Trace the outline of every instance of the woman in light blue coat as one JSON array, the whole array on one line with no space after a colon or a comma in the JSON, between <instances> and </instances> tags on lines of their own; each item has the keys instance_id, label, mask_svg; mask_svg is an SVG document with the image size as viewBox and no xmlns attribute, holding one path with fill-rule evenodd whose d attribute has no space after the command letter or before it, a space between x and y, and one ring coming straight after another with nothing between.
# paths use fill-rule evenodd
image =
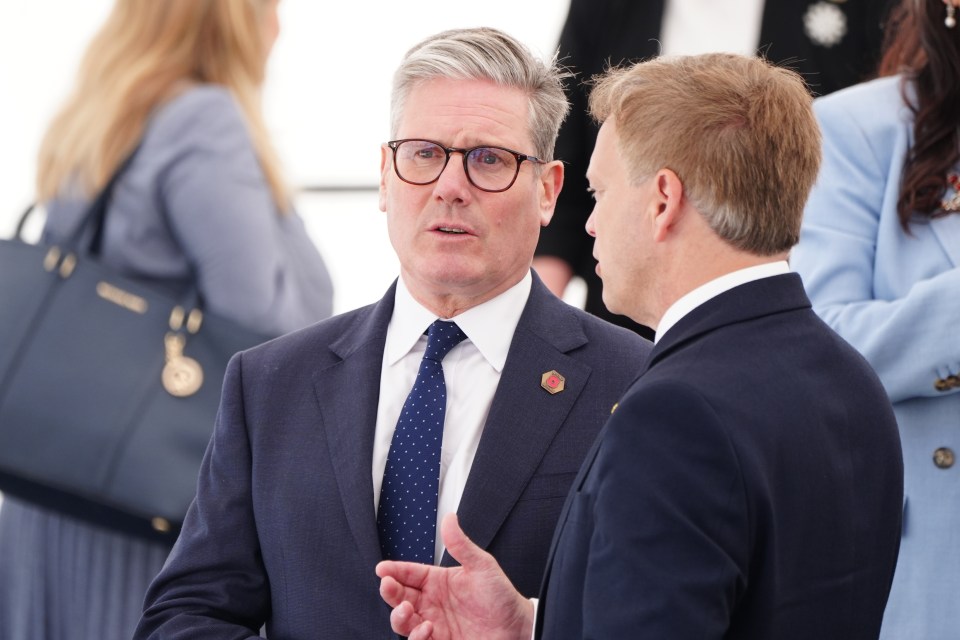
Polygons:
<instances>
[{"instance_id":1,"label":"woman in light blue coat","mask_svg":"<svg viewBox=\"0 0 960 640\"><path fill-rule=\"evenodd\" d=\"M960 0L903 0L888 23L888 44L880 69L880 78L816 100L815 110L823 132L824 157L820 176L807 204L800 242L792 254L791 265L802 276L817 313L869 360L883 381L897 414L903 447L905 478L904 526L899 559L881 634L881 638L935 640L960 637L960 443L960 142L960 28L955 27Z\"/></svg>"}]
</instances>

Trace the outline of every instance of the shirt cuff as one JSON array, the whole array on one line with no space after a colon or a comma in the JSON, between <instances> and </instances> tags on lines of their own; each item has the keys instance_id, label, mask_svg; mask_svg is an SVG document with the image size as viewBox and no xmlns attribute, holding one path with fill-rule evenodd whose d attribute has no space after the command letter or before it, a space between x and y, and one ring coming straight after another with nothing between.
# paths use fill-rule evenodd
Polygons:
<instances>
[{"instance_id":1,"label":"shirt cuff","mask_svg":"<svg viewBox=\"0 0 960 640\"><path fill-rule=\"evenodd\" d=\"M536 625L538 605L538 598L528 598L533 605L533 620L534 622L530 640L534 640L536 635Z\"/></svg>"}]
</instances>

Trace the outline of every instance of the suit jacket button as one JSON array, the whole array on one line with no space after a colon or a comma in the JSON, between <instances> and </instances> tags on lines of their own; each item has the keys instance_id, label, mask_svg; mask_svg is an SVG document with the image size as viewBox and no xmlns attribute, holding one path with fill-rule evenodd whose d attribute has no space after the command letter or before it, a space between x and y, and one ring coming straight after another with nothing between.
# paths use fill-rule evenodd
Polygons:
<instances>
[{"instance_id":1,"label":"suit jacket button","mask_svg":"<svg viewBox=\"0 0 960 640\"><path fill-rule=\"evenodd\" d=\"M933 455L933 459L934 463L938 468L945 469L952 467L955 461L954 453L950 448L942 447L936 450Z\"/></svg>"}]
</instances>

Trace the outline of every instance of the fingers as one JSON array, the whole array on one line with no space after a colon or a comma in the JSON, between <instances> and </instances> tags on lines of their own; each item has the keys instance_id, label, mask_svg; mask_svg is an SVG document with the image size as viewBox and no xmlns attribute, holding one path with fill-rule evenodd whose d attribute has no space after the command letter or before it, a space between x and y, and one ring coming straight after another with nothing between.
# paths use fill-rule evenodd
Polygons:
<instances>
[{"instance_id":1,"label":"fingers","mask_svg":"<svg viewBox=\"0 0 960 640\"><path fill-rule=\"evenodd\" d=\"M380 595L385 602L392 607L396 607L401 603L412 598L404 597L410 595L415 595L412 589L407 589L393 578L389 576L381 578L380 589Z\"/></svg>"},{"instance_id":2,"label":"fingers","mask_svg":"<svg viewBox=\"0 0 960 640\"><path fill-rule=\"evenodd\" d=\"M432 636L432 632L433 628L431 623L423 620L415 614L414 609L411 603L405 601L394 608L390 615L391 628L394 632L403 636L407 636L408 640L429 640Z\"/></svg>"},{"instance_id":3,"label":"fingers","mask_svg":"<svg viewBox=\"0 0 960 640\"><path fill-rule=\"evenodd\" d=\"M433 637L433 626L428 620L415 628L408 636L408 640L431 640Z\"/></svg>"},{"instance_id":4,"label":"fingers","mask_svg":"<svg viewBox=\"0 0 960 640\"><path fill-rule=\"evenodd\" d=\"M406 587L410 587L419 589L423 584L432 566L420 563L393 561L382 561L376 565L375 571L377 576L382 578L389 577L394 578L397 582Z\"/></svg>"},{"instance_id":5,"label":"fingers","mask_svg":"<svg viewBox=\"0 0 960 640\"><path fill-rule=\"evenodd\" d=\"M455 513L449 513L441 520L441 535L445 546L450 555L466 569L479 569L496 563L492 556L473 543L460 528L457 517Z\"/></svg>"}]
</instances>

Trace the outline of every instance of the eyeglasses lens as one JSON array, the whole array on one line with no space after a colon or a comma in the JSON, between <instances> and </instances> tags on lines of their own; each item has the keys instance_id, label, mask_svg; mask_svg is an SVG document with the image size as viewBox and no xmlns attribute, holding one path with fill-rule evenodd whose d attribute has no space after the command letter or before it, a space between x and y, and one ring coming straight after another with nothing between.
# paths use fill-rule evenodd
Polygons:
<instances>
[{"instance_id":1,"label":"eyeglasses lens","mask_svg":"<svg viewBox=\"0 0 960 640\"><path fill-rule=\"evenodd\" d=\"M406 140L397 146L395 155L396 169L399 176L406 181L422 185L431 183L438 179L447 164L447 151L439 145L428 141L418 140ZM512 184L517 172L517 158L508 151L493 147L478 147L468 150L466 158L466 168L468 177L473 184L481 189L495 191L504 190Z\"/></svg>"}]
</instances>

